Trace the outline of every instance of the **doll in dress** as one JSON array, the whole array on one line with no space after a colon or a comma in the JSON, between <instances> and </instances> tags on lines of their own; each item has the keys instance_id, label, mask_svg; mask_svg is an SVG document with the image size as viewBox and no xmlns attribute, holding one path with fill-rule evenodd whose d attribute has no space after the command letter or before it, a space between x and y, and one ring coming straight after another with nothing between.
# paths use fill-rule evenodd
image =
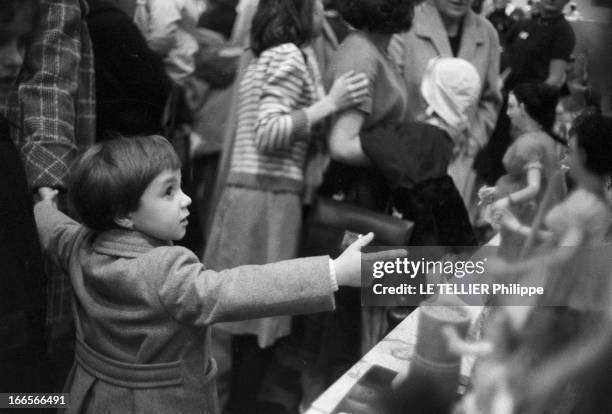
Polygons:
<instances>
[{"instance_id":1,"label":"doll in dress","mask_svg":"<svg viewBox=\"0 0 612 414\"><path fill-rule=\"evenodd\" d=\"M506 152L503 161L507 174L501 177L493 187L482 187L479 192L481 202L488 206L491 212L501 209L507 209L522 222L531 224L536 214L539 204L552 175L558 168L557 152L562 140L550 132L554 123L554 107L558 97L558 90L545 84L519 84L510 94L507 111L517 137ZM501 238L500 255L509 260L517 259L525 240L524 236L510 231L502 219L500 232Z\"/></svg>"},{"instance_id":2,"label":"doll in dress","mask_svg":"<svg viewBox=\"0 0 612 414\"><path fill-rule=\"evenodd\" d=\"M544 287L544 292L527 318L521 330L521 363L526 372L536 372L549 357L574 344L588 332L593 330L609 303L610 275L609 253L604 250L606 236L612 223L611 211L606 196L609 178L612 174L612 119L602 116L598 111L586 110L576 120L570 133L568 160L569 169L576 186L566 199L549 211L544 220L545 229L534 229L522 223L506 209L497 211L499 221L503 221L509 230L525 236L535 232L537 237L548 241L551 246L547 253L514 263L507 263L500 260L490 260L486 269L496 277L516 274L532 278L538 273L546 275L545 281L536 280ZM578 397L570 392L563 392L559 398L552 400L547 408L560 407L567 408L578 404ZM558 385L566 389L576 389L570 380L565 385Z\"/></svg>"},{"instance_id":3,"label":"doll in dress","mask_svg":"<svg viewBox=\"0 0 612 414\"><path fill-rule=\"evenodd\" d=\"M499 207L494 214L494 219L510 231L525 236L535 233L536 238L547 241L553 248L546 254L505 266L495 263L491 269L497 274L510 273L524 274L535 267L544 267L548 269L566 267L580 252L603 245L612 223L611 212L607 197L610 176L612 176L612 120L603 116L596 110L586 109L576 120L571 131L567 161L570 173L576 185L567 198L548 212L544 220L544 229L534 229L526 225L507 208ZM582 309L593 297L588 297L587 290L592 294L597 294L596 280L581 280L579 285L569 281L577 277L564 277L555 277L547 282L546 291L548 295L564 295L564 299L571 301L562 303ZM574 284L576 289L571 289L569 283ZM557 297L557 302L563 298Z\"/></svg>"}]
</instances>

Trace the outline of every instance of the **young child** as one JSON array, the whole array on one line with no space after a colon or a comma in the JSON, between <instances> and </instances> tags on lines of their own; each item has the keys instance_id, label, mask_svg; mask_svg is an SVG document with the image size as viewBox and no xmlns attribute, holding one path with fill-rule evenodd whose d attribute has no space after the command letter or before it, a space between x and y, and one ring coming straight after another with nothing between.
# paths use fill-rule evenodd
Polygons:
<instances>
[{"instance_id":1,"label":"young child","mask_svg":"<svg viewBox=\"0 0 612 414\"><path fill-rule=\"evenodd\" d=\"M45 331L46 287L39 244L32 212L32 196L29 189L19 149L11 139L11 129L17 127L5 118L5 113L0 112L0 261L2 268L0 272L0 388L3 392L50 392L45 366ZM1 0L0 5L0 108L8 110L9 95L15 88L24 60L26 39L32 35L34 18L36 9L33 1L13 0Z\"/></svg>"},{"instance_id":2,"label":"young child","mask_svg":"<svg viewBox=\"0 0 612 414\"><path fill-rule=\"evenodd\" d=\"M170 144L160 136L120 138L94 146L85 152L73 168L69 190L71 201L84 227L53 208L54 191L41 191L42 201L35 206L35 214L42 245L69 272L75 294L76 360L66 385L66 391L71 393L70 412L149 412L218 413L215 380L216 363L210 356L209 325L222 321L232 321L276 315L331 310L334 306L333 293L339 285L360 285L360 248L372 240L372 234L362 237L333 262L328 256L292 260L260 266L244 266L219 272L206 270L192 251L171 244L183 237L188 220L187 208L191 201L181 190L180 163Z\"/></svg>"}]
</instances>

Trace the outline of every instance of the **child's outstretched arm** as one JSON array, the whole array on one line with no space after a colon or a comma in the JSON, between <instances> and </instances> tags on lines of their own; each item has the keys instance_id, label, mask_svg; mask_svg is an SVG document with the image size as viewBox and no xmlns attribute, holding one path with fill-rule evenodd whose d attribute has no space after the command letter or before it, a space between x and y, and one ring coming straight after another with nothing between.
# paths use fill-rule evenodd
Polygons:
<instances>
[{"instance_id":1,"label":"child's outstretched arm","mask_svg":"<svg viewBox=\"0 0 612 414\"><path fill-rule=\"evenodd\" d=\"M332 310L334 306L333 292L336 288L331 272L329 256L324 256L290 260L263 265L247 265L221 271L208 270L190 250L180 247L164 247L157 249L149 269L144 269L145 273L159 276L157 291L161 302L171 316L183 324L194 326L201 326L221 322L251 319L281 315L285 315Z\"/></svg>"},{"instance_id":2,"label":"child's outstretched arm","mask_svg":"<svg viewBox=\"0 0 612 414\"><path fill-rule=\"evenodd\" d=\"M67 269L71 252L77 237L77 233L83 229L81 225L64 214L59 211L55 205L55 201L58 191L50 189L42 189L38 191L41 199L34 207L34 213L39 237L43 251L57 261L62 268Z\"/></svg>"},{"instance_id":3,"label":"child's outstretched arm","mask_svg":"<svg viewBox=\"0 0 612 414\"><path fill-rule=\"evenodd\" d=\"M207 325L224 321L233 321L281 315L299 314L332 310L334 306L333 294L339 285L359 286L361 269L361 248L372 240L374 235L370 234L359 239L346 249L337 259L332 261L329 256L324 256L296 259L263 265L247 265L221 271L207 270L192 252L182 247L163 247L153 256L155 260L151 264L150 274L159 275L158 296L168 312L177 320L188 325Z\"/></svg>"}]
</instances>

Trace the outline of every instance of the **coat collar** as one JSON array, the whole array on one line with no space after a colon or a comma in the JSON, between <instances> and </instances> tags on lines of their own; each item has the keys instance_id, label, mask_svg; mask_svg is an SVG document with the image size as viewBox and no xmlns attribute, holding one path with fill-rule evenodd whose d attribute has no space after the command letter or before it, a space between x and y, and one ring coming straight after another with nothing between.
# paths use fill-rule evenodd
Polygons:
<instances>
[{"instance_id":1,"label":"coat collar","mask_svg":"<svg viewBox=\"0 0 612 414\"><path fill-rule=\"evenodd\" d=\"M414 29L417 36L430 39L437 51L438 55L448 56L452 56L452 52L448 38L441 18L436 8L427 1L417 7L414 22ZM470 10L464 18L462 37L458 56L467 60L471 60L477 47L484 43L485 39L484 27L478 16Z\"/></svg>"},{"instance_id":2,"label":"coat collar","mask_svg":"<svg viewBox=\"0 0 612 414\"><path fill-rule=\"evenodd\" d=\"M170 241L163 241L152 237L137 231L118 229L112 229L98 234L93 243L93 249L98 253L115 256L133 258L148 252L156 247L173 245Z\"/></svg>"}]
</instances>

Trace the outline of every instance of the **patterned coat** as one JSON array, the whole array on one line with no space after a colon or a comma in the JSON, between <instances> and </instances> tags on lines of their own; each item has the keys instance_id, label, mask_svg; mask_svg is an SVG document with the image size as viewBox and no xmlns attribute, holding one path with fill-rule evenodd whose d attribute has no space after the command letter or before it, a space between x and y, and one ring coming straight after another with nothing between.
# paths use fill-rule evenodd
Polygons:
<instances>
[{"instance_id":1,"label":"patterned coat","mask_svg":"<svg viewBox=\"0 0 612 414\"><path fill-rule=\"evenodd\" d=\"M222 321L235 321L249 318L329 310L334 306L332 279L329 274L329 256L299 259L260 266L244 266L220 272L206 270L194 254L185 248L171 245L138 232L118 229L96 234L83 227L45 203L35 205L35 214L43 249L54 256L62 267L69 271L75 294L75 317L77 328L76 360L66 386L66 392L72 393L69 412L156 413L218 413L215 379L216 364L210 355L209 325Z\"/></svg>"}]
</instances>

